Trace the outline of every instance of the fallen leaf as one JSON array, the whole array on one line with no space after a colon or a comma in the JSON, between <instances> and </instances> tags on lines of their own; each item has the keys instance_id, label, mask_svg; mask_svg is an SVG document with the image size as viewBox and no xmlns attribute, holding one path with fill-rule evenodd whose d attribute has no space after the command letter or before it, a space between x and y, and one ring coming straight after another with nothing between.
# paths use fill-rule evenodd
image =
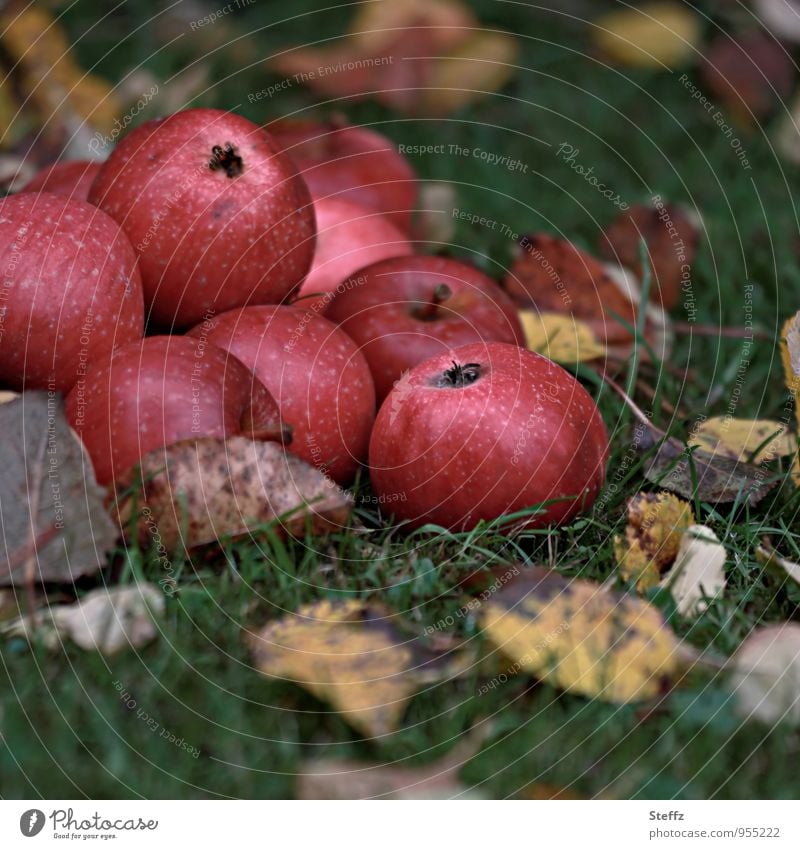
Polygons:
<instances>
[{"instance_id":1,"label":"fallen leaf","mask_svg":"<svg viewBox=\"0 0 800 849\"><path fill-rule=\"evenodd\" d=\"M520 307L544 313L555 313L574 317L588 325L598 342L606 344L632 341L632 334L617 316L632 326L636 324L636 310L631 298L625 293L604 264L568 241L545 234L532 234L523 237L518 244L516 256L504 282L505 289Z\"/></svg>"},{"instance_id":2,"label":"fallen leaf","mask_svg":"<svg viewBox=\"0 0 800 849\"><path fill-rule=\"evenodd\" d=\"M618 215L600 237L599 250L603 257L633 270L639 279L643 274L640 250L644 240L652 278L651 287L651 300L671 309L678 304L681 294L681 284L695 259L699 240L700 227L697 215L677 204L665 203L658 199L657 204L632 206Z\"/></svg>"},{"instance_id":3,"label":"fallen leaf","mask_svg":"<svg viewBox=\"0 0 800 849\"><path fill-rule=\"evenodd\" d=\"M794 562L780 556L774 551L769 543L765 540L764 544L756 549L756 559L763 564L765 568L783 582L788 578L796 584L800 585L800 564Z\"/></svg>"},{"instance_id":4,"label":"fallen leaf","mask_svg":"<svg viewBox=\"0 0 800 849\"><path fill-rule=\"evenodd\" d=\"M677 556L671 570L662 580L661 585L669 589L680 613L686 617L696 616L707 608L706 598L714 598L722 594L726 585L725 569L726 553L712 529L702 525L691 525L682 536Z\"/></svg>"},{"instance_id":5,"label":"fallen leaf","mask_svg":"<svg viewBox=\"0 0 800 849\"><path fill-rule=\"evenodd\" d=\"M21 93L21 107L14 120L21 121L25 132L41 129L42 134L67 145L66 155L84 156L93 132L110 133L120 112L113 89L107 82L79 67L71 50L68 37L61 24L39 5L30 4L23 9L13 7L0 16L0 40L5 53L12 62L12 73L4 75L2 87L16 85ZM7 130L0 139L6 145Z\"/></svg>"},{"instance_id":6,"label":"fallen leaf","mask_svg":"<svg viewBox=\"0 0 800 849\"><path fill-rule=\"evenodd\" d=\"M0 447L0 466L4 470L0 487L0 518L3 530L3 561L0 567L0 585L22 585L26 583L26 569L33 568L30 578L35 581L71 582L80 576L97 571L106 564L106 555L114 546L118 534L103 505L105 490L95 482L90 460L64 417L61 397L54 392L36 391L25 393L0 405L0 432L4 433Z\"/></svg>"},{"instance_id":7,"label":"fallen leaf","mask_svg":"<svg viewBox=\"0 0 800 849\"><path fill-rule=\"evenodd\" d=\"M432 65L430 75L419 95L422 109L428 115L448 115L501 89L515 74L519 51L517 40L507 32L479 31L462 43L451 53L442 57Z\"/></svg>"},{"instance_id":8,"label":"fallen leaf","mask_svg":"<svg viewBox=\"0 0 800 849\"><path fill-rule=\"evenodd\" d=\"M661 69L677 67L688 62L694 57L701 38L701 22L697 14L681 2L649 2L638 7L629 7L609 12L596 19L592 31L592 39L596 48L613 62L624 66Z\"/></svg>"},{"instance_id":9,"label":"fallen leaf","mask_svg":"<svg viewBox=\"0 0 800 849\"><path fill-rule=\"evenodd\" d=\"M565 578L551 570L537 568L527 571L525 579L516 580L496 593L481 609L481 621L489 642L521 669L562 689L611 702L622 703L652 698L661 692L663 684L675 675L681 664L677 640L656 608L636 596L614 593L591 581Z\"/></svg>"},{"instance_id":10,"label":"fallen leaf","mask_svg":"<svg viewBox=\"0 0 800 849\"><path fill-rule=\"evenodd\" d=\"M419 192L418 207L415 218L413 238L415 244L423 246L433 247L450 246L455 232L455 220L452 213L458 206L456 187L450 182L427 181L421 184Z\"/></svg>"},{"instance_id":11,"label":"fallen leaf","mask_svg":"<svg viewBox=\"0 0 800 849\"><path fill-rule=\"evenodd\" d=\"M564 364L572 364L603 358L607 353L606 347L598 342L591 328L585 323L577 320L570 316L557 313L539 313L532 310L519 310L519 316L525 335L527 347L557 362Z\"/></svg>"},{"instance_id":12,"label":"fallen leaf","mask_svg":"<svg viewBox=\"0 0 800 849\"><path fill-rule=\"evenodd\" d=\"M693 431L689 440L689 445L698 447L713 455L725 457L736 461L760 463L795 454L797 450L797 438L789 432L785 424L770 420L761 420L739 419L728 416L710 418L701 422Z\"/></svg>"},{"instance_id":13,"label":"fallen leaf","mask_svg":"<svg viewBox=\"0 0 800 849\"><path fill-rule=\"evenodd\" d=\"M108 656L126 648L139 648L154 639L159 630L154 618L163 615L165 605L163 593L151 584L143 583L135 586L100 588L89 593L74 604L51 606L3 625L0 630L7 636L22 636L31 641L38 636L50 649L58 647L64 638L69 638L82 649L99 651Z\"/></svg>"},{"instance_id":14,"label":"fallen leaf","mask_svg":"<svg viewBox=\"0 0 800 849\"><path fill-rule=\"evenodd\" d=\"M266 676L294 681L334 707L344 720L366 737L378 737L391 733L398 727L411 696L422 686L450 678L464 671L469 662L468 655L450 650L440 654L430 650L416 638L402 635L391 623L392 614L384 608L357 600L335 601L325 600L304 606L297 611L269 624L256 634L250 633L248 639L257 668Z\"/></svg>"},{"instance_id":15,"label":"fallen leaf","mask_svg":"<svg viewBox=\"0 0 800 849\"><path fill-rule=\"evenodd\" d=\"M700 68L703 83L714 99L719 101L738 124L745 127L751 126L771 112L778 102L790 94L795 79L795 67L790 53L772 36L763 30L753 30L732 38L727 33L721 34L712 40L707 47Z\"/></svg>"},{"instance_id":16,"label":"fallen leaf","mask_svg":"<svg viewBox=\"0 0 800 849\"><path fill-rule=\"evenodd\" d=\"M784 324L781 332L780 349L786 387L794 399L795 421L800 432L800 310L794 316L788 319ZM796 454L794 463L792 476L796 485L800 486L800 454Z\"/></svg>"},{"instance_id":17,"label":"fallen leaf","mask_svg":"<svg viewBox=\"0 0 800 849\"><path fill-rule=\"evenodd\" d=\"M710 453L698 448L690 449L676 438L666 436L663 432L652 426L643 427L638 445L639 450L644 454L656 447L654 455L645 460L643 471L645 478L656 485L688 499L699 498L712 504L731 503L741 499L742 503L757 504L776 483L762 468Z\"/></svg>"},{"instance_id":18,"label":"fallen leaf","mask_svg":"<svg viewBox=\"0 0 800 849\"><path fill-rule=\"evenodd\" d=\"M795 0L753 0L753 10L762 26L769 30L775 37L795 42L800 44L800 4Z\"/></svg>"},{"instance_id":19,"label":"fallen leaf","mask_svg":"<svg viewBox=\"0 0 800 849\"><path fill-rule=\"evenodd\" d=\"M731 682L737 714L746 719L753 718L769 724L787 721L793 724L800 724L800 625L791 622L759 628L749 635L731 658L728 665L732 671Z\"/></svg>"},{"instance_id":20,"label":"fallen leaf","mask_svg":"<svg viewBox=\"0 0 800 849\"><path fill-rule=\"evenodd\" d=\"M691 506L686 502L669 493L639 493L630 499L627 505L628 523L623 536L615 536L614 549L621 576L627 582L635 581L638 590L643 591L658 585L662 575L669 570L678 555L683 535L687 528L694 523L695 519Z\"/></svg>"},{"instance_id":21,"label":"fallen leaf","mask_svg":"<svg viewBox=\"0 0 800 849\"><path fill-rule=\"evenodd\" d=\"M421 767L405 767L392 764L377 764L345 759L319 759L306 762L297 778L297 798L307 800L339 799L344 800L381 799L476 799L484 797L463 785L458 779L458 774L466 762L476 755L492 728L488 722L484 722L461 739L447 755L431 764Z\"/></svg>"},{"instance_id":22,"label":"fallen leaf","mask_svg":"<svg viewBox=\"0 0 800 849\"><path fill-rule=\"evenodd\" d=\"M143 459L140 473L136 468L121 477L117 483L118 500L115 510L122 527L127 528L135 509L138 538L146 546L157 528L161 544L167 552L197 547L228 537L243 535L268 523L274 523L276 532L302 536L308 526L315 533L342 526L348 520L353 498L311 465L289 454L277 443L256 441L241 437L233 437L226 440L211 438L184 441L153 451Z\"/></svg>"}]
</instances>

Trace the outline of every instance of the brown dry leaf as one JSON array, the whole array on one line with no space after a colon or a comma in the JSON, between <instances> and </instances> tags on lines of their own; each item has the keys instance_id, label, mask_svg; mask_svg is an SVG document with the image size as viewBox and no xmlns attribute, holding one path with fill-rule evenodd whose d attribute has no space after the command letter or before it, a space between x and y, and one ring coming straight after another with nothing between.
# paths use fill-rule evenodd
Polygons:
<instances>
[{"instance_id":1,"label":"brown dry leaf","mask_svg":"<svg viewBox=\"0 0 800 849\"><path fill-rule=\"evenodd\" d=\"M781 624L758 628L748 636L730 659L728 666L732 671L731 681L737 714L746 719L754 718L769 724L785 721L797 725L800 721L800 625L792 621Z\"/></svg>"},{"instance_id":2,"label":"brown dry leaf","mask_svg":"<svg viewBox=\"0 0 800 849\"><path fill-rule=\"evenodd\" d=\"M116 98L110 85L98 77L84 72L76 63L65 32L59 23L42 7L31 4L23 9L10 9L0 16L0 39L5 52L14 64L12 75L5 75L3 87L15 85L24 93L25 107L32 106L36 113L35 120L25 113L17 116L25 132L42 127L44 134L74 146L80 155L85 155L85 148L94 131L109 133L120 111ZM0 139L0 144L7 146L7 138L14 140L7 132Z\"/></svg>"},{"instance_id":3,"label":"brown dry leaf","mask_svg":"<svg viewBox=\"0 0 800 849\"><path fill-rule=\"evenodd\" d=\"M691 525L682 536L679 548L673 567L660 584L669 589L676 603L678 611L684 616L693 617L703 612L707 607L707 599L712 599L722 594L726 585L725 569L726 553L714 532L708 527L701 525Z\"/></svg>"},{"instance_id":4,"label":"brown dry leaf","mask_svg":"<svg viewBox=\"0 0 800 849\"><path fill-rule=\"evenodd\" d=\"M682 663L677 640L657 609L635 596L610 592L594 582L580 579L568 579L550 570L536 567L498 592L481 608L482 625L489 641L521 669L562 689L619 704L656 697L665 683L675 676Z\"/></svg>"},{"instance_id":5,"label":"brown dry leaf","mask_svg":"<svg viewBox=\"0 0 800 849\"><path fill-rule=\"evenodd\" d=\"M694 57L701 38L701 21L698 15L682 2L649 2L637 7L630 7L609 12L595 20L591 38L596 48L615 63L625 66L662 69L675 67L687 63Z\"/></svg>"},{"instance_id":6,"label":"brown dry leaf","mask_svg":"<svg viewBox=\"0 0 800 849\"><path fill-rule=\"evenodd\" d=\"M704 85L714 100L719 101L739 126L750 127L770 113L777 104L791 93L795 76L795 68L791 55L784 46L768 33L761 30L753 30L732 38L728 33L720 34L711 41L705 50L700 70Z\"/></svg>"},{"instance_id":7,"label":"brown dry leaf","mask_svg":"<svg viewBox=\"0 0 800 849\"><path fill-rule=\"evenodd\" d=\"M785 425L777 421L742 419L725 416L710 418L700 423L692 432L688 444L701 448L711 454L728 458L736 461L760 463L795 454L797 450L797 441L795 436L789 432Z\"/></svg>"},{"instance_id":8,"label":"brown dry leaf","mask_svg":"<svg viewBox=\"0 0 800 849\"><path fill-rule=\"evenodd\" d=\"M514 261L503 286L519 307L547 313L570 315L588 325L599 342L606 344L632 342L632 335L616 316L633 326L636 322L636 308L629 295L625 293L604 264L568 241L541 233L524 236L520 241Z\"/></svg>"},{"instance_id":9,"label":"brown dry leaf","mask_svg":"<svg viewBox=\"0 0 800 849\"><path fill-rule=\"evenodd\" d=\"M519 310L519 316L525 335L527 347L559 363L571 365L582 362L603 358L607 355L607 348L597 340L589 325L571 316L557 313L539 313L532 310Z\"/></svg>"},{"instance_id":10,"label":"brown dry leaf","mask_svg":"<svg viewBox=\"0 0 800 849\"><path fill-rule=\"evenodd\" d=\"M64 638L68 638L85 650L96 650L106 655L111 655L125 648L137 648L151 641L159 632L154 617L162 617L165 607L164 594L151 584L144 583L136 586L100 588L89 593L74 604L50 606L39 611L34 616L26 615L4 625L0 629L5 636L22 636L30 640L41 638L50 649L58 647Z\"/></svg>"},{"instance_id":11,"label":"brown dry leaf","mask_svg":"<svg viewBox=\"0 0 800 849\"><path fill-rule=\"evenodd\" d=\"M691 266L696 256L700 231L699 221L695 213L677 204L665 203L657 198L657 204L635 205L620 213L611 223L599 239L599 253L607 259L629 268L641 279L643 272L640 253L641 241L645 242L652 277L651 290L651 300L669 309L677 305L681 292L681 285L687 266Z\"/></svg>"},{"instance_id":12,"label":"brown dry leaf","mask_svg":"<svg viewBox=\"0 0 800 849\"><path fill-rule=\"evenodd\" d=\"M335 708L342 718L366 737L378 737L393 732L399 725L411 696L422 686L450 678L463 672L470 663L469 655L449 650L439 654L426 647L416 638L402 635L391 623L392 614L383 607L356 600L336 601L325 600L304 606L297 611L269 624L256 634L250 633L248 639L256 666L264 675L292 680Z\"/></svg>"},{"instance_id":13,"label":"brown dry leaf","mask_svg":"<svg viewBox=\"0 0 800 849\"><path fill-rule=\"evenodd\" d=\"M352 508L353 498L311 465L289 454L277 443L256 441L241 437L233 437L226 440L211 438L183 441L152 452L144 458L140 473L134 469L118 481L119 502L114 507L121 525L127 529L133 510L137 510L138 539L146 546L156 528L166 552L198 547L224 538L246 534L251 530L273 522L276 532L302 536L308 526L315 533L343 526Z\"/></svg>"},{"instance_id":14,"label":"brown dry leaf","mask_svg":"<svg viewBox=\"0 0 800 849\"><path fill-rule=\"evenodd\" d=\"M377 764L345 759L323 759L307 761L302 767L303 771L297 778L297 798L307 800L339 799L344 800L381 799L475 799L484 797L463 785L458 779L458 773L467 761L476 755L492 729L488 722L484 722L461 739L446 756L429 765L421 767L406 767L390 764Z\"/></svg>"},{"instance_id":15,"label":"brown dry leaf","mask_svg":"<svg viewBox=\"0 0 800 849\"><path fill-rule=\"evenodd\" d=\"M106 555L116 543L117 532L103 505L105 490L96 483L90 461L79 440L66 421L60 396L43 391L28 392L0 405L0 431L4 435L0 447L0 466L4 470L0 487L0 515L3 531L3 560L0 564L0 585L22 585L26 583L26 571L31 568L33 581L71 582L80 576L97 571L105 565Z\"/></svg>"},{"instance_id":16,"label":"brown dry leaf","mask_svg":"<svg viewBox=\"0 0 800 849\"><path fill-rule=\"evenodd\" d=\"M764 469L709 453L701 449L690 449L674 437L666 437L664 433L655 427L649 425L642 430L638 448L643 454L655 448L655 453L645 461L643 472L646 479L658 486L688 499L694 498L696 489L698 498L713 504L737 502L756 505L776 483Z\"/></svg>"},{"instance_id":17,"label":"brown dry leaf","mask_svg":"<svg viewBox=\"0 0 800 849\"><path fill-rule=\"evenodd\" d=\"M620 572L626 582L636 581L637 590L642 591L657 586L663 574L669 570L678 554L682 536L688 527L694 523L695 519L691 505L669 493L648 493L640 492L629 500L627 505L628 523L623 536L615 536L614 549Z\"/></svg>"},{"instance_id":18,"label":"brown dry leaf","mask_svg":"<svg viewBox=\"0 0 800 849\"><path fill-rule=\"evenodd\" d=\"M781 357L783 365L785 384L794 399L795 419L800 432L800 310L784 323L781 334L780 345ZM800 455L795 455L792 477L796 485L800 486Z\"/></svg>"},{"instance_id":19,"label":"brown dry leaf","mask_svg":"<svg viewBox=\"0 0 800 849\"><path fill-rule=\"evenodd\" d=\"M764 565L766 569L782 581L789 579L800 586L800 564L794 562L779 556L773 549L768 540L764 540L764 544L756 549L756 559Z\"/></svg>"}]
</instances>

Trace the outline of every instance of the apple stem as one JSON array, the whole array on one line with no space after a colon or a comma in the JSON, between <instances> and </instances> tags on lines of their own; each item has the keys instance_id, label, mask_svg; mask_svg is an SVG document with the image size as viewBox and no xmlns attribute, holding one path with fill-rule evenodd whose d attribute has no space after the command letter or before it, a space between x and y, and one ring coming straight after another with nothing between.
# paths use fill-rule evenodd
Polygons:
<instances>
[{"instance_id":1,"label":"apple stem","mask_svg":"<svg viewBox=\"0 0 800 849\"><path fill-rule=\"evenodd\" d=\"M414 312L415 317L424 321L433 321L439 317L439 307L452 296L452 291L447 284L443 283L437 285L434 289L430 300L419 305Z\"/></svg>"},{"instance_id":2,"label":"apple stem","mask_svg":"<svg viewBox=\"0 0 800 849\"><path fill-rule=\"evenodd\" d=\"M453 361L452 368L445 370L440 378L438 385L442 387L454 388L467 386L477 381L481 374L481 366L477 363L470 363L462 365Z\"/></svg>"},{"instance_id":3,"label":"apple stem","mask_svg":"<svg viewBox=\"0 0 800 849\"><path fill-rule=\"evenodd\" d=\"M209 168L213 171L224 170L228 178L233 178L239 175L243 172L243 158L237 153L236 149L230 142L226 142L225 147L218 145L212 146L212 156L209 162Z\"/></svg>"}]
</instances>

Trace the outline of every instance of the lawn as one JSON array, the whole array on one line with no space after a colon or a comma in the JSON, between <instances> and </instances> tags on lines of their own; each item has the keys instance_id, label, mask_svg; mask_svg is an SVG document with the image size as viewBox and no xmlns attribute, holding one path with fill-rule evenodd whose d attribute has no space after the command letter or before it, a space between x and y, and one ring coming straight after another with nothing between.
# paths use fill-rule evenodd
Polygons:
<instances>
[{"instance_id":1,"label":"lawn","mask_svg":"<svg viewBox=\"0 0 800 849\"><path fill-rule=\"evenodd\" d=\"M325 596L382 600L420 632L452 614L452 633L486 649L473 616L461 616L464 577L507 561L551 566L565 575L604 581L616 572L612 537L625 527L625 499L648 485L636 460L590 513L566 528L509 537L491 529L461 534L404 533L386 523L374 509L366 476L355 486L357 530L283 543L272 534L227 545L219 556L175 559L179 591L168 599L159 637L144 649L105 657L66 644L56 652L17 638L0 643L0 791L4 797L291 797L305 760L324 756L420 766L443 756L478 719L492 718L491 736L460 773L462 782L491 798L525 796L536 782L589 798L797 798L800 790L795 764L800 738L794 729L739 722L722 675L697 670L654 706L617 706L564 693L521 674L483 694L479 672L427 689L414 698L397 734L366 742L327 706L293 684L269 680L254 671L242 631ZM374 103L321 103L299 85L254 104L246 96L276 81L260 60L291 43L340 33L346 15L306 0L289 4L260 0L230 15L228 34L248 34L247 42L214 50L211 31L201 39L187 34L167 46L155 3L126 3L113 16L115 23L95 27L98 4L78 1L65 12L64 21L81 62L111 80L141 63L163 81L198 57L209 64L214 83L191 104L230 108L262 123L277 117L344 111L352 122L374 126L399 144L460 146L495 153L526 164L524 171L449 153L410 157L422 180L450 181L457 190L457 208L499 222L490 228L457 218L447 251L501 277L515 245L509 234L542 230L563 235L590 250L619 209L558 152L562 144L578 151L575 159L629 205L658 195L697 208L705 225L700 253L693 270L691 294L672 314L677 322L742 328L752 319L756 340L681 332L667 367L642 373L677 412L654 414L659 425L683 436L699 414L781 418L787 401L775 340L784 319L800 308L797 169L775 154L767 125L741 132L746 165L676 71L620 70L592 56L580 12L600 4L563 4L550 13L513 2L473 2L484 22L516 33L522 45L517 74L503 90L443 120L408 119ZM782 586L755 561L754 547L768 534L787 556L800 557L799 496L787 478L754 508L727 509L700 502L698 521L712 526L728 550L726 594L694 621L683 620L658 596L675 631L697 647L729 655L758 623L798 619L799 590ZM631 422L623 404L585 365L577 371L595 397L611 434L610 482L631 444ZM120 549L99 581L159 580L164 566L153 552ZM120 687L135 699L140 716L120 699ZM165 740L164 728L187 746Z\"/></svg>"}]
</instances>

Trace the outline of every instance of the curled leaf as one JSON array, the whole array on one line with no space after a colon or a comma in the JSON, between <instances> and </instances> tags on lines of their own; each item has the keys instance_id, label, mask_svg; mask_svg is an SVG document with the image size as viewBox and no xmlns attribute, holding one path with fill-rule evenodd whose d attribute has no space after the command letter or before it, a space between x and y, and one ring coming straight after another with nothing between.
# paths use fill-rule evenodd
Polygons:
<instances>
[{"instance_id":1,"label":"curled leaf","mask_svg":"<svg viewBox=\"0 0 800 849\"><path fill-rule=\"evenodd\" d=\"M592 35L594 43L601 53L620 65L647 68L672 68L688 62L694 55L701 38L701 28L699 16L682 2L647 2L639 7L628 7L610 12L595 20Z\"/></svg>"},{"instance_id":2,"label":"curled leaf","mask_svg":"<svg viewBox=\"0 0 800 849\"><path fill-rule=\"evenodd\" d=\"M726 561L726 551L712 530L704 525L691 525L682 536L678 552L673 567L662 582L662 586L668 587L676 603L678 611L684 616L691 617L703 612L707 607L706 598L713 598L722 594L726 585L724 566Z\"/></svg>"},{"instance_id":3,"label":"curled leaf","mask_svg":"<svg viewBox=\"0 0 800 849\"><path fill-rule=\"evenodd\" d=\"M115 587L110 589L102 588L92 591L74 604L52 606L37 612L36 616L26 615L2 626L2 632L8 636L23 636L30 640L40 636L51 649L56 647L67 637L84 650L96 650L106 655L111 655L125 648L137 648L149 642L159 633L154 617L163 615L165 603L163 593L153 585L144 583L136 586Z\"/></svg>"},{"instance_id":4,"label":"curled leaf","mask_svg":"<svg viewBox=\"0 0 800 849\"><path fill-rule=\"evenodd\" d=\"M519 316L525 335L527 347L559 363L572 364L603 358L607 353L607 348L597 340L591 328L585 323L567 315L556 313L539 313L532 310L519 310Z\"/></svg>"},{"instance_id":5,"label":"curled leaf","mask_svg":"<svg viewBox=\"0 0 800 849\"><path fill-rule=\"evenodd\" d=\"M665 572L670 568L678 554L682 536L686 530L695 520L693 511L688 503L669 493L647 493L641 492L629 500L627 506L628 522L624 535L615 537L614 548L621 575L626 582L635 581L638 589L642 591L656 586Z\"/></svg>"},{"instance_id":6,"label":"curled leaf","mask_svg":"<svg viewBox=\"0 0 800 849\"><path fill-rule=\"evenodd\" d=\"M780 456L792 456L797 450L797 440L783 423L770 420L761 420L739 419L728 416L710 418L700 423L694 430L689 440L689 445L701 448L713 455L725 457L737 461L758 463L771 461Z\"/></svg>"},{"instance_id":7,"label":"curled leaf","mask_svg":"<svg viewBox=\"0 0 800 849\"><path fill-rule=\"evenodd\" d=\"M0 519L2 523L5 560L0 562L0 585L22 585L26 583L26 572L32 581L72 582L80 576L97 571L105 565L106 555L116 543L117 532L103 505L105 490L96 483L90 461L80 441L65 420L61 396L45 391L31 391L0 403L0 431L4 434L0 446L0 466L3 470L0 486Z\"/></svg>"},{"instance_id":8,"label":"curled leaf","mask_svg":"<svg viewBox=\"0 0 800 849\"><path fill-rule=\"evenodd\" d=\"M795 725L800 723L800 625L793 622L757 628L742 644L729 661L729 666L732 670L731 682L737 714L746 719L753 718L769 724L785 721Z\"/></svg>"},{"instance_id":9,"label":"curled leaf","mask_svg":"<svg viewBox=\"0 0 800 849\"><path fill-rule=\"evenodd\" d=\"M422 686L449 678L463 671L467 665L466 656L450 651L439 653L427 648L416 638L403 636L391 623L391 614L385 608L356 600L338 601L325 600L304 606L297 611L269 624L256 634L250 634L248 639L257 669L267 676L294 681L334 707L349 724L367 737L378 737L392 732L398 727L410 697Z\"/></svg>"},{"instance_id":10,"label":"curled leaf","mask_svg":"<svg viewBox=\"0 0 800 849\"><path fill-rule=\"evenodd\" d=\"M663 685L677 673L681 662L676 638L668 628L658 610L636 596L610 592L593 582L580 579L569 580L550 570L537 568L500 590L481 609L482 626L490 642L521 669L562 689L611 702L622 703L651 698L659 694Z\"/></svg>"},{"instance_id":11,"label":"curled leaf","mask_svg":"<svg viewBox=\"0 0 800 849\"><path fill-rule=\"evenodd\" d=\"M287 453L277 443L254 441L241 436L225 440L212 438L184 441L153 451L143 459L140 473L134 470L123 476L117 483L119 497L114 509L122 526L127 527L135 510L138 537L144 546L157 533L161 545L168 552L200 546L228 537L242 535L271 522L279 533L302 534L309 525L313 531L320 532L343 525L350 513L352 498L315 468Z\"/></svg>"}]
</instances>

